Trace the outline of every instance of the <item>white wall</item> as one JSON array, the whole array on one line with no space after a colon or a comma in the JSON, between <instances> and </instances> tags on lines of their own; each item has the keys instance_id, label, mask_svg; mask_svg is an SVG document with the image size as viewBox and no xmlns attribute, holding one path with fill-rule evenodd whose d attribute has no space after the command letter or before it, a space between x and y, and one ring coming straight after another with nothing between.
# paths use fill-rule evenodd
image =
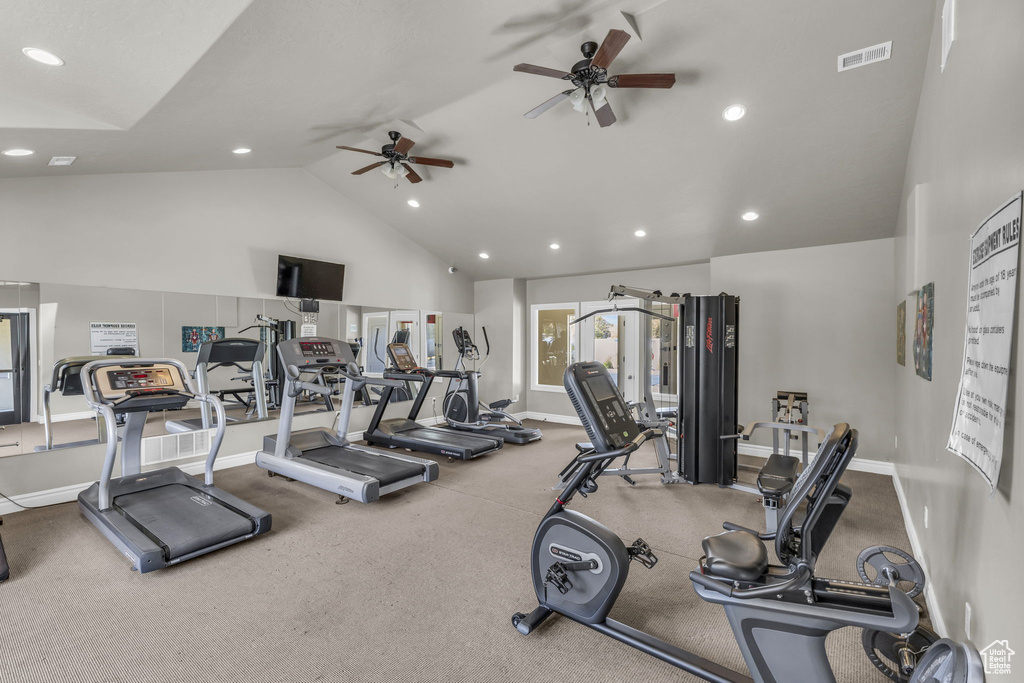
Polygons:
<instances>
[{"instance_id":1,"label":"white wall","mask_svg":"<svg viewBox=\"0 0 1024 683\"><path fill-rule=\"evenodd\" d=\"M847 422L861 433L857 457L892 461L894 441L894 408L892 366L895 356L895 313L889 304L894 278L892 267L893 243L892 238L845 244L720 257L711 260L711 289L740 296L739 373L739 422L772 419L770 402L779 390L805 391L809 394L810 424L826 430L839 421ZM758 439L763 445L772 443L769 432Z\"/></svg>"},{"instance_id":2,"label":"white wall","mask_svg":"<svg viewBox=\"0 0 1024 683\"><path fill-rule=\"evenodd\" d=\"M522 368L526 358L524 347L526 338L521 327L524 320L522 294L525 284L523 280L501 279L474 282L475 303L475 331L473 338L483 355L485 345L482 328L486 326L491 349L489 358L483 370L479 385L480 399L486 403L519 396L521 400L509 408L513 413L527 410L522 381L523 375Z\"/></svg>"},{"instance_id":3,"label":"white wall","mask_svg":"<svg viewBox=\"0 0 1024 683\"><path fill-rule=\"evenodd\" d=\"M267 169L261 170L133 174L6 179L0 185L0 211L5 248L0 257L0 279L268 298L275 295L277 255L283 253L346 264L345 300L353 304L471 312L473 287L466 276L447 273L448 265L301 169Z\"/></svg>"},{"instance_id":4,"label":"white wall","mask_svg":"<svg viewBox=\"0 0 1024 683\"><path fill-rule=\"evenodd\" d=\"M929 282L935 282L932 382L915 375L910 348L914 330L908 329L908 366L888 365L896 380L897 469L913 525L920 540L932 590L951 638L964 638L965 601L973 605L973 641L982 649L995 639L1007 639L1019 654L1024 643L1024 591L1020 579L1024 548L1021 542L1024 511L1024 442L1017 428L1020 405L1024 405L1024 384L1017 375L1024 342L1019 323L1010 381L1002 472L996 491L990 496L987 484L966 463L945 450L961 368L968 297L969 236L991 212L1024 187L1024 128L1021 124L1024 71L1024 4L1016 0L982 0L957 3L956 36L945 71L940 72L940 13L936 11L928 62L903 191L904 203L897 230L895 260L897 275L889 309L906 299L907 292ZM1019 678L1024 668L1020 653L1012 662ZM929 508L929 526L924 523L924 507ZM911 319L915 304L910 299L907 312Z\"/></svg>"}]
</instances>

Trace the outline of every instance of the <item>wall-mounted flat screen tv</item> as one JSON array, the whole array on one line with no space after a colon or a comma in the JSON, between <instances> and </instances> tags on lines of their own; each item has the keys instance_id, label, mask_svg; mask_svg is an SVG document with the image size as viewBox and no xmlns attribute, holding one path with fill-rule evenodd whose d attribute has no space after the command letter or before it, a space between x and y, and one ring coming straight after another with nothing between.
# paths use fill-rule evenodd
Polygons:
<instances>
[{"instance_id":1,"label":"wall-mounted flat screen tv","mask_svg":"<svg viewBox=\"0 0 1024 683\"><path fill-rule=\"evenodd\" d=\"M319 299L335 301L343 301L345 265L289 256L279 255L276 296L306 299Z\"/></svg>"}]
</instances>

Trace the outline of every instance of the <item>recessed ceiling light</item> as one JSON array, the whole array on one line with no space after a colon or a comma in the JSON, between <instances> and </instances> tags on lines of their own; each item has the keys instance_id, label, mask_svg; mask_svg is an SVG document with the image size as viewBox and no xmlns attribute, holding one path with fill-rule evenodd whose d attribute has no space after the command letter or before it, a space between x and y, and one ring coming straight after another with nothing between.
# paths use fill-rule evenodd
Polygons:
<instances>
[{"instance_id":1,"label":"recessed ceiling light","mask_svg":"<svg viewBox=\"0 0 1024 683\"><path fill-rule=\"evenodd\" d=\"M634 235L638 237L643 237L647 235L646 231L642 229L639 229L634 232Z\"/></svg>"},{"instance_id":2,"label":"recessed ceiling light","mask_svg":"<svg viewBox=\"0 0 1024 683\"><path fill-rule=\"evenodd\" d=\"M759 214L752 211L748 211L741 216L742 219L746 221L753 221L759 218Z\"/></svg>"},{"instance_id":3,"label":"recessed ceiling light","mask_svg":"<svg viewBox=\"0 0 1024 683\"><path fill-rule=\"evenodd\" d=\"M724 119L731 122L739 120L745 116L746 109L743 105L735 104L729 106L724 110L722 115Z\"/></svg>"},{"instance_id":4,"label":"recessed ceiling light","mask_svg":"<svg viewBox=\"0 0 1024 683\"><path fill-rule=\"evenodd\" d=\"M407 202L410 207L416 208L420 207L420 203L416 200L415 199L411 199Z\"/></svg>"},{"instance_id":5,"label":"recessed ceiling light","mask_svg":"<svg viewBox=\"0 0 1024 683\"><path fill-rule=\"evenodd\" d=\"M232 151L234 152L232 153L241 155L242 154L247 154L253 151L249 148L240 147L242 148L237 148Z\"/></svg>"},{"instance_id":6,"label":"recessed ceiling light","mask_svg":"<svg viewBox=\"0 0 1024 683\"><path fill-rule=\"evenodd\" d=\"M64 61L55 55L45 50L31 47L27 47L22 49L23 54L40 63L50 66L60 66L64 65Z\"/></svg>"},{"instance_id":7,"label":"recessed ceiling light","mask_svg":"<svg viewBox=\"0 0 1024 683\"><path fill-rule=\"evenodd\" d=\"M549 245L552 250L556 250L560 248L560 245L556 243L553 243Z\"/></svg>"},{"instance_id":8,"label":"recessed ceiling light","mask_svg":"<svg viewBox=\"0 0 1024 683\"><path fill-rule=\"evenodd\" d=\"M56 156L51 158L51 159L48 163L49 166L69 166L73 164L77 157L73 156Z\"/></svg>"},{"instance_id":9,"label":"recessed ceiling light","mask_svg":"<svg viewBox=\"0 0 1024 683\"><path fill-rule=\"evenodd\" d=\"M12 149L4 150L2 153L7 156L26 156L34 154L34 150L23 149L19 149Z\"/></svg>"},{"instance_id":10,"label":"recessed ceiling light","mask_svg":"<svg viewBox=\"0 0 1024 683\"><path fill-rule=\"evenodd\" d=\"M488 253L484 252L483 252L479 254L479 257L482 259L488 259L490 258Z\"/></svg>"}]
</instances>

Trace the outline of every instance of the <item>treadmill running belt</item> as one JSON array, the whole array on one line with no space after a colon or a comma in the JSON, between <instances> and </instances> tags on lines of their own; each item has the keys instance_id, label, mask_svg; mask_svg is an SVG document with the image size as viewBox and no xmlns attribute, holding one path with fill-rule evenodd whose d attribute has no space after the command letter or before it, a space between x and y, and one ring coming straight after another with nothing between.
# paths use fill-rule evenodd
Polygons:
<instances>
[{"instance_id":1,"label":"treadmill running belt","mask_svg":"<svg viewBox=\"0 0 1024 683\"><path fill-rule=\"evenodd\" d=\"M459 448L465 448L475 455L495 449L495 441L500 443L500 439L483 435L469 435L446 430L424 427L399 432L394 436L408 440L432 443L442 447L446 445Z\"/></svg>"},{"instance_id":2,"label":"treadmill running belt","mask_svg":"<svg viewBox=\"0 0 1024 683\"><path fill-rule=\"evenodd\" d=\"M363 451L336 446L326 446L303 453L301 457L321 464L377 479L382 487L412 477L422 477L425 471L423 465L402 461L382 455L374 455Z\"/></svg>"},{"instance_id":3,"label":"treadmill running belt","mask_svg":"<svg viewBox=\"0 0 1024 683\"><path fill-rule=\"evenodd\" d=\"M250 533L255 530L254 521L234 511L207 494L193 488L179 484L172 484L115 497L112 504L127 518L164 546L168 561Z\"/></svg>"}]
</instances>

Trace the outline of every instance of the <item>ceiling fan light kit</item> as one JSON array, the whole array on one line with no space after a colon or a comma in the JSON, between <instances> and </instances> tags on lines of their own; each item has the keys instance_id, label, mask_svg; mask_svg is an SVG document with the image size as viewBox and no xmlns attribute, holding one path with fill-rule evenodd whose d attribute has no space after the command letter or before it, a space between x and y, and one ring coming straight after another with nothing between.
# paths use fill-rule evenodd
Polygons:
<instances>
[{"instance_id":1,"label":"ceiling fan light kit","mask_svg":"<svg viewBox=\"0 0 1024 683\"><path fill-rule=\"evenodd\" d=\"M550 77L571 82L574 87L564 91L524 114L526 118L534 118L568 98L576 111L585 112L587 101L594 112L600 126L605 127L615 124L616 118L606 98L608 88L671 88L675 82L675 74L624 74L609 76L607 70L630 38L629 33L613 28L600 45L592 41L585 42L580 48L584 59L576 63L569 72L524 63L514 66L514 71Z\"/></svg>"},{"instance_id":2,"label":"ceiling fan light kit","mask_svg":"<svg viewBox=\"0 0 1024 683\"><path fill-rule=\"evenodd\" d=\"M416 143L410 139L403 137L399 131L389 131L388 135L392 142L383 146L380 152L345 146L337 146L338 149L358 152L380 157L384 159L352 172L352 175L360 175L379 167L382 173L390 179L406 178L410 183L418 183L423 180L409 164L416 164L446 168L452 168L455 163L449 160L437 158L409 156L409 152Z\"/></svg>"}]
</instances>

